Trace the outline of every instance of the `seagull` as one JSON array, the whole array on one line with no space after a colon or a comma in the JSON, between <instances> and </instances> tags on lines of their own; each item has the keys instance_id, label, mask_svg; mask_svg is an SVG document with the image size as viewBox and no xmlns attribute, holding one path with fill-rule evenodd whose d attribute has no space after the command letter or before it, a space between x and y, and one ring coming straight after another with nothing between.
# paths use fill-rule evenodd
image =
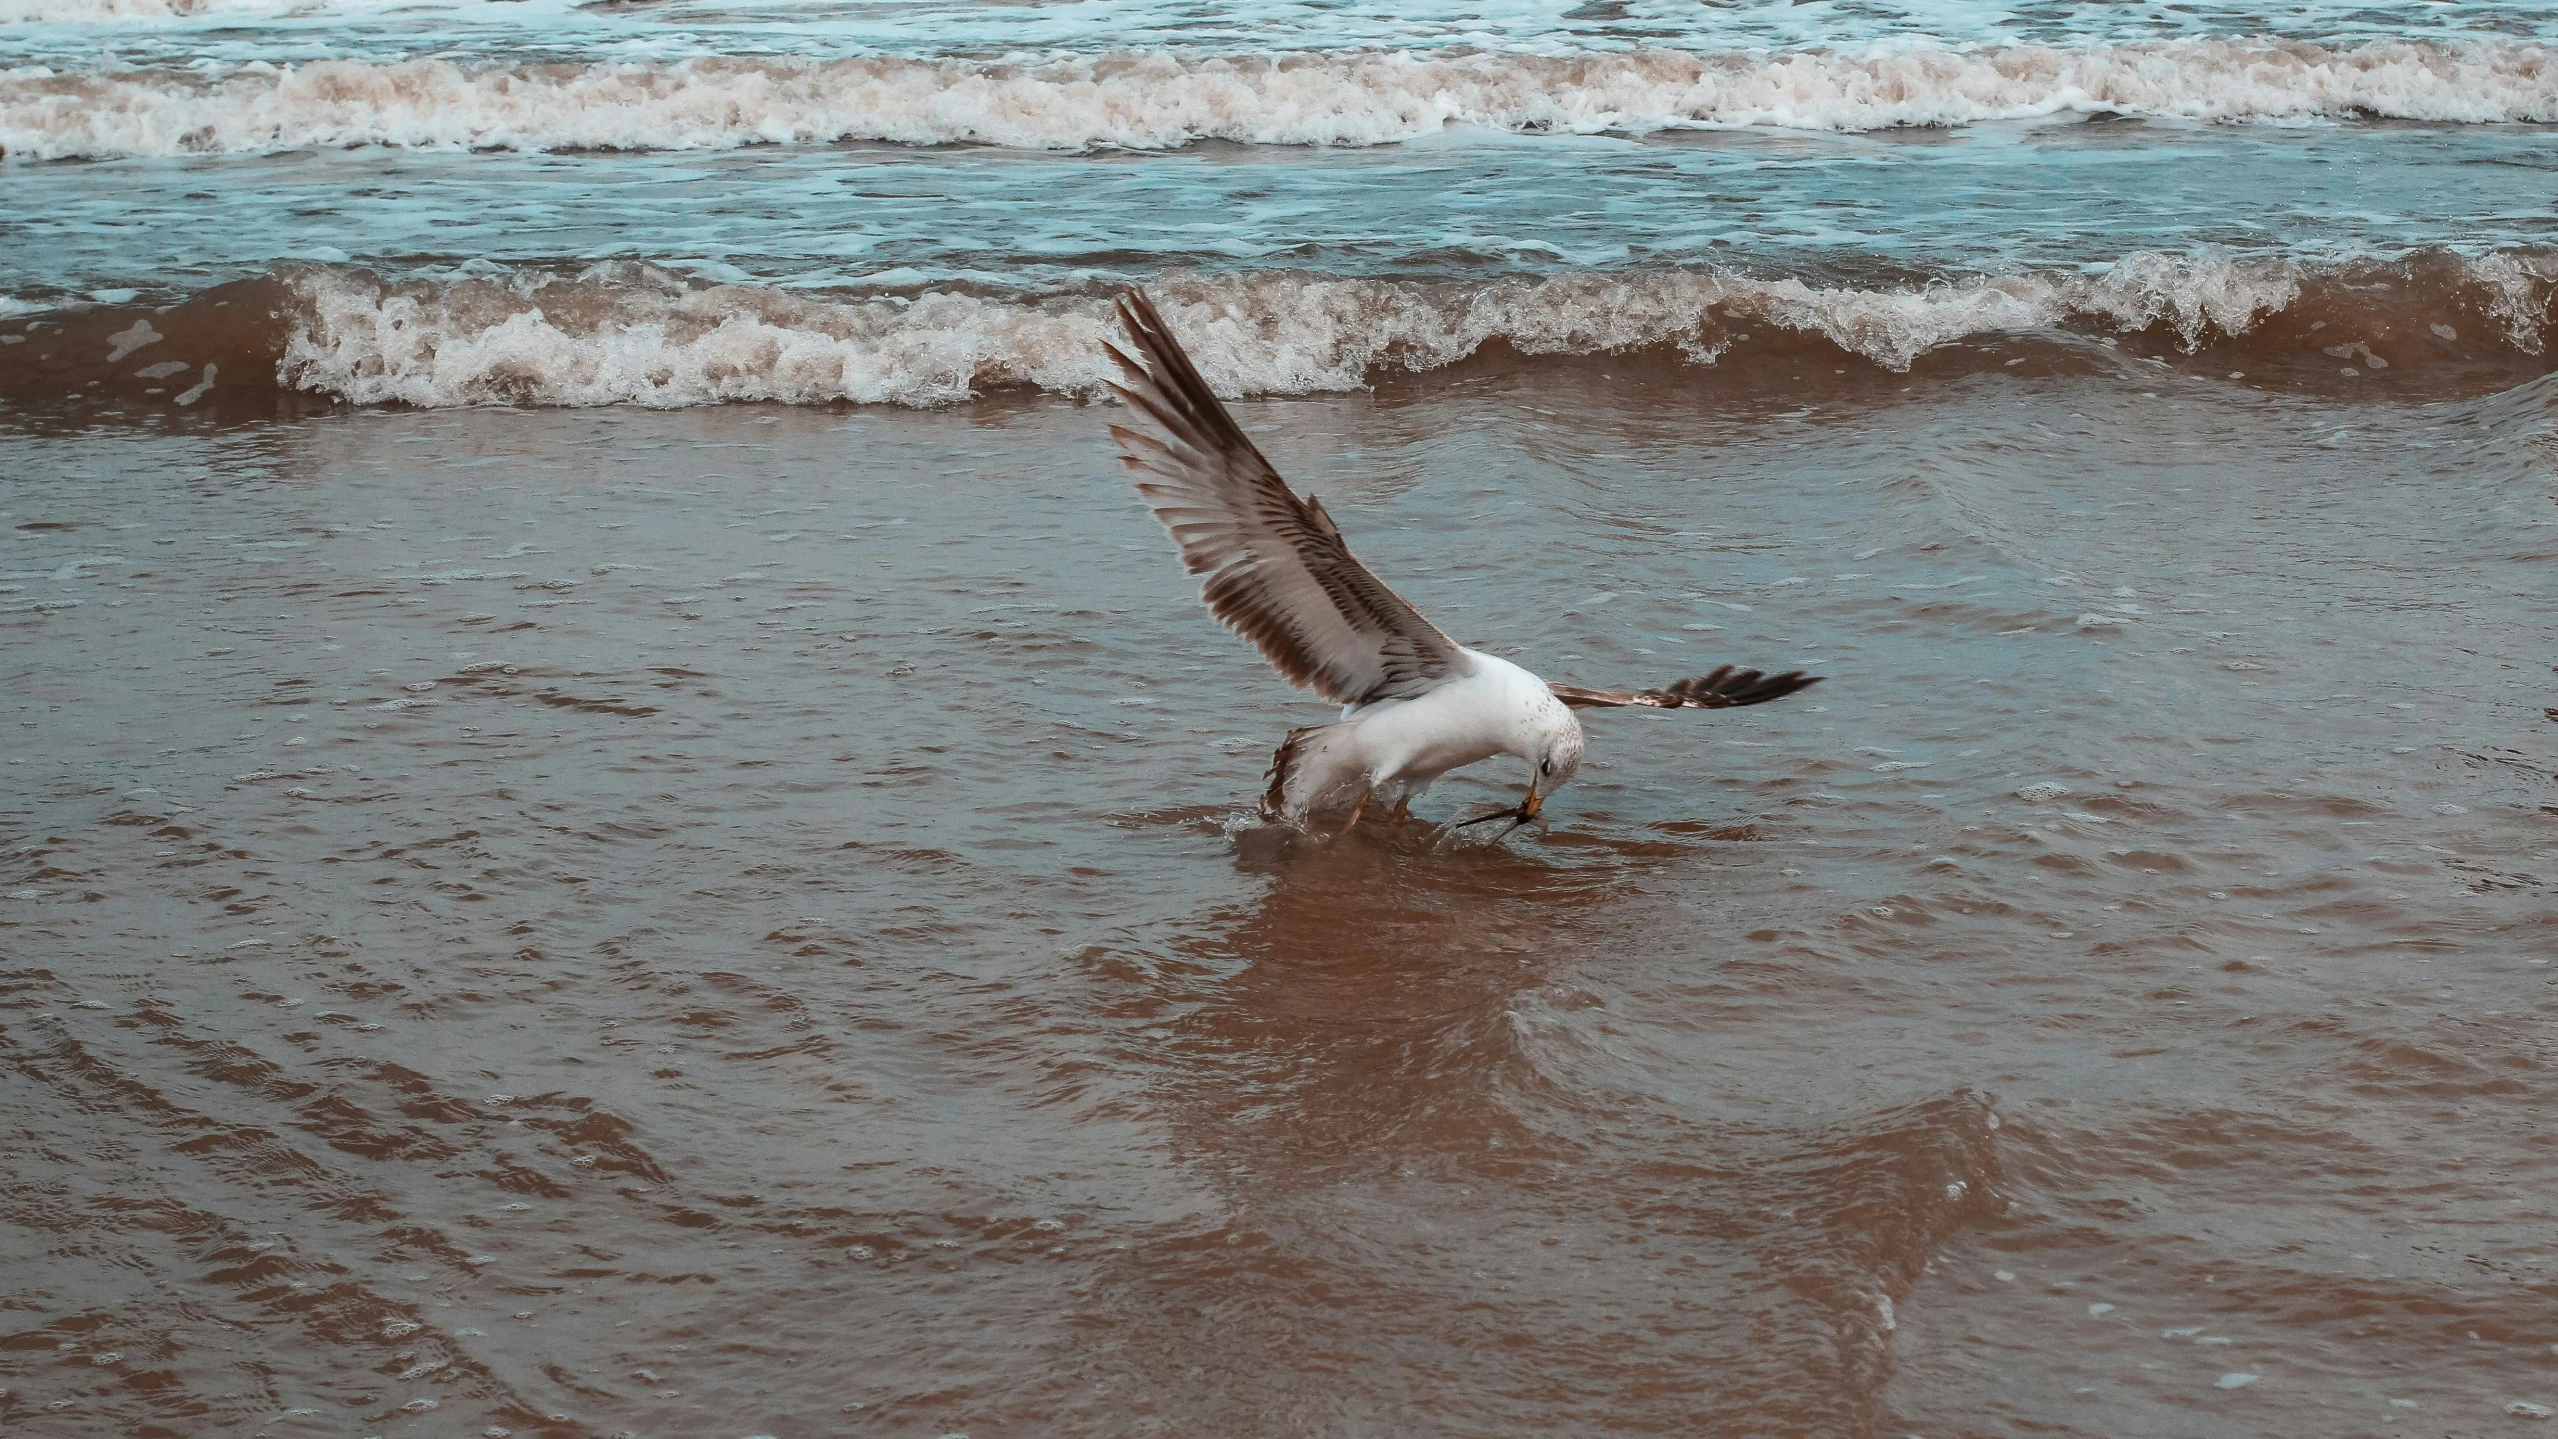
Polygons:
<instances>
[{"instance_id":1,"label":"seagull","mask_svg":"<svg viewBox=\"0 0 2558 1439\"><path fill-rule=\"evenodd\" d=\"M1456 644L1356 558L1319 500L1293 492L1210 389L1147 296L1133 285L1115 303L1133 353L1104 342L1123 379L1108 387L1154 427L1151 434L1114 423L1110 428L1138 490L1176 542L1189 572L1204 576L1202 598L1217 619L1252 642L1285 679L1343 707L1339 722L1291 730L1274 755L1262 804L1264 818L1307 828L1347 812L1338 833L1353 829L1372 803L1389 804L1397 822L1434 781L1453 770L1504 754L1531 766L1520 803L1463 823L1510 819L1501 837L1539 817L1548 798L1574 777L1585 753L1579 708L1719 709L1767 703L1819 682L1798 671L1772 675L1728 665L1648 691L1601 690L1545 681L1508 660Z\"/></svg>"}]
</instances>

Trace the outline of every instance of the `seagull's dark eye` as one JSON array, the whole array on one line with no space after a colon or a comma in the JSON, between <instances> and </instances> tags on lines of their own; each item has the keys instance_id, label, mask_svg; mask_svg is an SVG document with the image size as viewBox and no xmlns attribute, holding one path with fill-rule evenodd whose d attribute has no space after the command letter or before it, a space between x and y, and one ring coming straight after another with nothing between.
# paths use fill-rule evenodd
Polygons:
<instances>
[{"instance_id":1,"label":"seagull's dark eye","mask_svg":"<svg viewBox=\"0 0 2558 1439\"><path fill-rule=\"evenodd\" d=\"M1541 761L1541 770L1544 775L1551 776L1554 772L1555 767L1552 758Z\"/></svg>"}]
</instances>

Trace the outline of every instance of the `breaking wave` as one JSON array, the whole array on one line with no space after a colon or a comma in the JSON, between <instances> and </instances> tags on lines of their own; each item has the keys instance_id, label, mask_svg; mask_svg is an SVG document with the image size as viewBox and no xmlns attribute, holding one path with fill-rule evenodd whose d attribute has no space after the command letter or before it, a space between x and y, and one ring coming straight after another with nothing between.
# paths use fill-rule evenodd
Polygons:
<instances>
[{"instance_id":1,"label":"breaking wave","mask_svg":"<svg viewBox=\"0 0 2558 1439\"><path fill-rule=\"evenodd\" d=\"M215 9L210 0L0 0L0 24L93 24L141 18L160 19L203 15Z\"/></svg>"},{"instance_id":2,"label":"breaking wave","mask_svg":"<svg viewBox=\"0 0 2558 1439\"><path fill-rule=\"evenodd\" d=\"M247 65L219 74L171 71L72 74L36 67L0 72L0 148L25 160L267 151L365 145L522 149L689 149L851 140L1054 149L1162 149L1210 139L1286 145L1368 145L1407 140L1459 124L1519 133L1639 133L1679 127L1746 126L1855 131L2100 112L2213 121L2296 121L2361 117L2458 122L2558 121L2558 48L2522 42L2385 42L2334 48L2298 42L2190 40L2151 44L1953 49L1930 46L1760 54L1658 50L1561 56L1433 51L1208 56L1148 49L1029 65L878 57L829 61L733 58L475 68L444 60Z\"/></svg>"},{"instance_id":3,"label":"breaking wave","mask_svg":"<svg viewBox=\"0 0 2558 1439\"><path fill-rule=\"evenodd\" d=\"M1989 368L2021 346L2117 344L2157 355L2223 353L2260 369L2304 364L2322 375L2405 376L2438 365L2502 365L2536 372L2558 294L2558 252L2515 251L2470 258L2441 252L2320 267L2286 260L2133 254L2101 274L2034 272L1917 284L1857 286L1699 270L1588 272L1483 282L1354 279L1293 272L1165 275L1153 289L1213 387L1230 396L1354 390L1385 374L1520 357L1653 353L1669 363L1776 371L1784 361L1854 357L1894 372L1954 350ZM0 337L0 394L145 398L186 405L218 393L297 391L363 404L671 407L734 402L944 404L1004 388L1096 396L1108 374L1101 344L1113 331L1107 298L1096 293L1042 297L960 292L854 297L700 281L620 261L572 275L393 281L352 266L295 266L163 308L89 307L18 317Z\"/></svg>"}]
</instances>

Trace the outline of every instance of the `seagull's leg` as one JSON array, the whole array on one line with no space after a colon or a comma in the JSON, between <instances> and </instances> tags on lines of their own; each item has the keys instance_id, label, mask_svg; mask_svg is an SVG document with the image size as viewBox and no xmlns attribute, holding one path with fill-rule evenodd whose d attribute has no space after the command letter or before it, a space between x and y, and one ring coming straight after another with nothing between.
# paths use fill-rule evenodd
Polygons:
<instances>
[{"instance_id":1,"label":"seagull's leg","mask_svg":"<svg viewBox=\"0 0 2558 1439\"><path fill-rule=\"evenodd\" d=\"M1408 789L1396 802L1388 816L1388 822L1399 825L1410 820L1410 808L1411 794Z\"/></svg>"},{"instance_id":2,"label":"seagull's leg","mask_svg":"<svg viewBox=\"0 0 2558 1439\"><path fill-rule=\"evenodd\" d=\"M1350 815L1338 833L1345 835L1354 827L1361 817L1370 799L1374 793L1373 789L1363 789L1361 794Z\"/></svg>"}]
</instances>

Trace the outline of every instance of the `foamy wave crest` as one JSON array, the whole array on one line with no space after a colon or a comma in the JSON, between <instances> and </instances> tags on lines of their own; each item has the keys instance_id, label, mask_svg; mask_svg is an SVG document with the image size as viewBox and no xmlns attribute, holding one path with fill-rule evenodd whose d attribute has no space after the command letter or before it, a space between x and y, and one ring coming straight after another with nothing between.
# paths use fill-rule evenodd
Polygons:
<instances>
[{"instance_id":1,"label":"foamy wave crest","mask_svg":"<svg viewBox=\"0 0 2558 1439\"><path fill-rule=\"evenodd\" d=\"M2337 356L2378 369L2489 342L2536 354L2558 284L2558 261L2537 252L2468 260L2444 255L2342 276L2280 261L2134 254L2100 275L2032 273L1908 287L1833 287L1704 271L1589 273L1476 283L1346 279L1296 273L1168 276L1156 295L1212 386L1227 395L1353 390L1381 371L1439 369L1499 345L1522 355L1587 355L1658 349L1695 363L1814 347L1903 371L1936 347L2068 328L2103 335L2151 334L2188 351L2280 326L2277 352ZM1031 299L942 292L913 297L827 298L750 286L700 286L647 267L617 263L571 278L390 284L362 270L311 267L284 275L297 314L276 370L284 385L364 403L678 406L730 402L944 404L1005 387L1093 397L1109 375L1101 344L1116 332L1106 299L1084 296ZM2375 294L2405 311L2370 309Z\"/></svg>"},{"instance_id":2,"label":"foamy wave crest","mask_svg":"<svg viewBox=\"0 0 2558 1439\"><path fill-rule=\"evenodd\" d=\"M79 27L112 26L128 22L180 21L248 25L276 21L324 21L335 24L372 19L404 12L414 18L424 12L449 17L485 0L289 0L0 0L0 24ZM526 0L494 0L498 3L524 7Z\"/></svg>"},{"instance_id":3,"label":"foamy wave crest","mask_svg":"<svg viewBox=\"0 0 2558 1439\"><path fill-rule=\"evenodd\" d=\"M200 16L216 10L215 0L0 0L0 24L93 24L123 20ZM251 7L221 6L224 11L242 7L254 13L266 13L274 7L262 4Z\"/></svg>"},{"instance_id":4,"label":"foamy wave crest","mask_svg":"<svg viewBox=\"0 0 2558 1439\"><path fill-rule=\"evenodd\" d=\"M2357 116L2464 122L2558 121L2558 50L2524 42L2378 43L2353 48L2214 40L2067 49L1906 47L1862 53L1806 52L1767 56L1657 51L1566 56L1386 52L1227 56L1141 51L1031 65L879 58L821 61L720 59L471 69L442 60L253 65L216 77L187 73L62 74L35 68L0 73L0 146L25 159L224 153L375 144L412 147L677 149L853 140L1067 149L1106 146L1156 150L1208 138L1276 144L1359 145L1400 141L1458 124L1521 132L1642 132L1674 127L1755 126L1852 131L2103 111L2224 121Z\"/></svg>"}]
</instances>

